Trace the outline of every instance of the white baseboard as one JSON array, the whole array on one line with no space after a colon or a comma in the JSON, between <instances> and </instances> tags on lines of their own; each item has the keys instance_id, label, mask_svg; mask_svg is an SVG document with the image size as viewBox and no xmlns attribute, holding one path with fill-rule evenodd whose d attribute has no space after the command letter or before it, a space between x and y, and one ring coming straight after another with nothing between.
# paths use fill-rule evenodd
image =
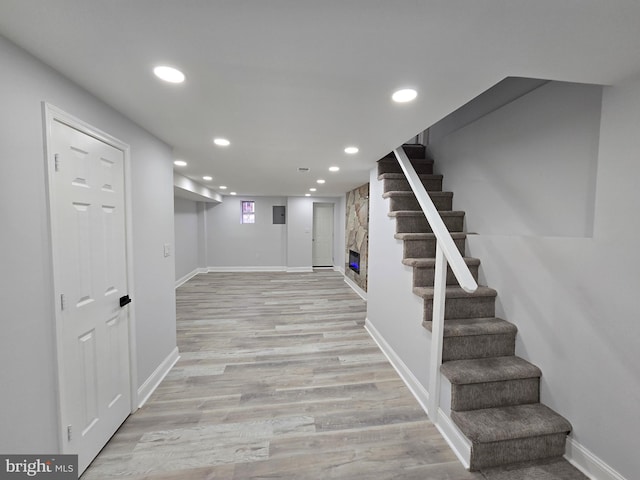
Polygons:
<instances>
[{"instance_id":1,"label":"white baseboard","mask_svg":"<svg viewBox=\"0 0 640 480\"><path fill-rule=\"evenodd\" d=\"M343 275L345 274L345 270L343 266L335 266L333 267L334 271L336 271L342 273Z\"/></svg>"},{"instance_id":2,"label":"white baseboard","mask_svg":"<svg viewBox=\"0 0 640 480\"><path fill-rule=\"evenodd\" d=\"M440 407L438 410L438 419L435 424L437 428L464 467L464 468L469 469L471 452L471 443L447 415Z\"/></svg>"},{"instance_id":3,"label":"white baseboard","mask_svg":"<svg viewBox=\"0 0 640 480\"><path fill-rule=\"evenodd\" d=\"M345 283L347 283L363 300L367 301L367 292L365 291L356 284L353 280L346 276L343 271L344 279Z\"/></svg>"},{"instance_id":4,"label":"white baseboard","mask_svg":"<svg viewBox=\"0 0 640 480\"><path fill-rule=\"evenodd\" d=\"M137 393L138 401L138 408L142 407L161 382L180 358L178 347L175 348L158 366L155 370L139 388Z\"/></svg>"},{"instance_id":5,"label":"white baseboard","mask_svg":"<svg viewBox=\"0 0 640 480\"><path fill-rule=\"evenodd\" d=\"M368 319L365 319L365 328L393 367L412 393L425 412L427 412L429 393L413 374L406 365Z\"/></svg>"},{"instance_id":6,"label":"white baseboard","mask_svg":"<svg viewBox=\"0 0 640 480\"><path fill-rule=\"evenodd\" d=\"M400 377L409 389L423 409L428 415L428 405L429 393L373 325L366 318L365 323L365 328L387 358ZM446 414L445 412L440 409L438 411L438 420L434 424L452 449L465 468L469 469L471 450L471 445L468 440Z\"/></svg>"},{"instance_id":7,"label":"white baseboard","mask_svg":"<svg viewBox=\"0 0 640 480\"><path fill-rule=\"evenodd\" d=\"M206 273L208 269L202 268L196 268L191 272L177 280L176 281L175 288L179 287L188 281L192 278L201 273Z\"/></svg>"},{"instance_id":8,"label":"white baseboard","mask_svg":"<svg viewBox=\"0 0 640 480\"><path fill-rule=\"evenodd\" d=\"M207 268L207 272L214 273L231 273L254 272L281 272L288 271L287 267L281 266L216 266L211 266Z\"/></svg>"},{"instance_id":9,"label":"white baseboard","mask_svg":"<svg viewBox=\"0 0 640 480\"><path fill-rule=\"evenodd\" d=\"M591 452L582 445L570 437L567 440L564 458L568 461L590 479L595 480L628 480L612 468Z\"/></svg>"}]
</instances>

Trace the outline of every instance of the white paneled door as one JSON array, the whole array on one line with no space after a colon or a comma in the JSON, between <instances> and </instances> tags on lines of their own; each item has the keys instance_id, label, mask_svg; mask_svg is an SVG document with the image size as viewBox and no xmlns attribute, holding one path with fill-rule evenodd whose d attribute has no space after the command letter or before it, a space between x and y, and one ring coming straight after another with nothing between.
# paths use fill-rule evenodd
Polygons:
<instances>
[{"instance_id":1,"label":"white paneled door","mask_svg":"<svg viewBox=\"0 0 640 480\"><path fill-rule=\"evenodd\" d=\"M127 301L127 264L124 175L124 151L91 136L56 119L49 121L50 192L57 318L60 401L63 453L78 453L80 473L85 469L131 412L130 362L129 355L129 319Z\"/></svg>"},{"instance_id":2,"label":"white paneled door","mask_svg":"<svg viewBox=\"0 0 640 480\"><path fill-rule=\"evenodd\" d=\"M334 204L313 203L313 237L312 258L313 266L318 267L329 267L333 266L333 243L334 231L333 227L334 219Z\"/></svg>"}]
</instances>

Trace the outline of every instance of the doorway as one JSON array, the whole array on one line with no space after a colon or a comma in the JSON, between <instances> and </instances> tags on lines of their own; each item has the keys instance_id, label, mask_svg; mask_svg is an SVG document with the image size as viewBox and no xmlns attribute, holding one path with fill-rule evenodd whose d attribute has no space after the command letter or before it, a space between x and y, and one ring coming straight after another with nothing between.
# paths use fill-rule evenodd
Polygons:
<instances>
[{"instance_id":1,"label":"doorway","mask_svg":"<svg viewBox=\"0 0 640 480\"><path fill-rule=\"evenodd\" d=\"M330 203L313 203L313 210L312 262L313 267L333 267L334 216L334 204Z\"/></svg>"},{"instance_id":2,"label":"doorway","mask_svg":"<svg viewBox=\"0 0 640 480\"><path fill-rule=\"evenodd\" d=\"M131 253L128 223L129 216L125 181L128 164L128 146L52 106L45 105L47 136L47 165L56 326L56 340L61 451L65 454L79 454L79 473L83 472L133 410L132 339L132 313L129 306L131 291Z\"/></svg>"}]
</instances>

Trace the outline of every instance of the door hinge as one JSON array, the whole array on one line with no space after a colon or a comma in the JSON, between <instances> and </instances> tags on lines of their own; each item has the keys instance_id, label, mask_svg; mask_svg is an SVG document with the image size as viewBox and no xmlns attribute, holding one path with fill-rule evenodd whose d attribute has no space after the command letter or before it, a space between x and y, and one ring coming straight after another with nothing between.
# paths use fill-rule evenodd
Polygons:
<instances>
[{"instance_id":1,"label":"door hinge","mask_svg":"<svg viewBox=\"0 0 640 480\"><path fill-rule=\"evenodd\" d=\"M54 154L54 167L56 172L59 171L59 154Z\"/></svg>"},{"instance_id":2,"label":"door hinge","mask_svg":"<svg viewBox=\"0 0 640 480\"><path fill-rule=\"evenodd\" d=\"M64 294L60 294L60 307L61 311L64 310L65 306L65 296Z\"/></svg>"},{"instance_id":3,"label":"door hinge","mask_svg":"<svg viewBox=\"0 0 640 480\"><path fill-rule=\"evenodd\" d=\"M67 440L70 442L72 439L72 425L68 425L67 428Z\"/></svg>"}]
</instances>

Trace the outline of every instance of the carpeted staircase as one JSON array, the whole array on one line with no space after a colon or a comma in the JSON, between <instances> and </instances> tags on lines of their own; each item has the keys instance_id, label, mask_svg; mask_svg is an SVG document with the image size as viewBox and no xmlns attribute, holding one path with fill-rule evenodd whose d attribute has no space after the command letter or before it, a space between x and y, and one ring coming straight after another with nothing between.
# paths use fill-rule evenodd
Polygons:
<instances>
[{"instance_id":1,"label":"carpeted staircase","mask_svg":"<svg viewBox=\"0 0 640 480\"><path fill-rule=\"evenodd\" d=\"M539 402L539 384L541 373L537 367L514 355L517 329L513 324L495 317L495 302L497 291L482 285L471 295L460 288L449 268L447 279L442 373L451 383L451 418L471 443L470 470L477 470L523 462L560 457L564 454L566 437L572 427L567 420ZM431 330L433 287L435 260L435 238L394 156L389 154L378 162L378 179L384 182L383 196L391 201L389 216L396 219L396 238L404 242L404 264L413 267L413 292L424 299L424 328ZM405 151L427 190L476 280L480 259L465 257L464 211L452 211L452 192L442 192L442 175L433 175L433 161L426 158L425 147L405 145Z\"/></svg>"}]
</instances>

